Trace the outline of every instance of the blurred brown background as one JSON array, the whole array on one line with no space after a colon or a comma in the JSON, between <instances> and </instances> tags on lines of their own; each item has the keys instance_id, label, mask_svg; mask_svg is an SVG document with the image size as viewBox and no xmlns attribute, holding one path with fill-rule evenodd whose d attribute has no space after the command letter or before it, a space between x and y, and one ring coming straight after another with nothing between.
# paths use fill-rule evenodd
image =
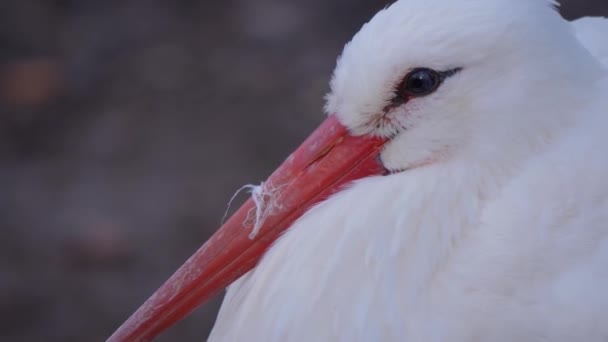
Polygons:
<instances>
[{"instance_id":1,"label":"blurred brown background","mask_svg":"<svg viewBox=\"0 0 608 342\"><path fill-rule=\"evenodd\" d=\"M234 0L228 1L166 0L0 0L0 341L102 341L140 304L217 228L230 196L243 184L260 182L322 119L322 100L336 58L343 45L372 14L389 2L377 0ZM160 341L201 341L207 336L219 304L219 297L163 336ZM586 15L608 15L608 0L563 0L563 13L570 18Z\"/></svg>"}]
</instances>

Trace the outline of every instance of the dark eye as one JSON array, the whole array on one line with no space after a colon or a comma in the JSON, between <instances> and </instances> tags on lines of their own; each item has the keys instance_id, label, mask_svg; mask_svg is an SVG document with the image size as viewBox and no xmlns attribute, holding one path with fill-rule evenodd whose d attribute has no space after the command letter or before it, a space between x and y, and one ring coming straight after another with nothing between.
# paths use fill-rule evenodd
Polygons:
<instances>
[{"instance_id":1,"label":"dark eye","mask_svg":"<svg viewBox=\"0 0 608 342\"><path fill-rule=\"evenodd\" d=\"M441 75L436 71L429 69L414 69L406 76L402 84L401 90L405 96L412 97L418 97L430 94L437 89L441 82Z\"/></svg>"}]
</instances>

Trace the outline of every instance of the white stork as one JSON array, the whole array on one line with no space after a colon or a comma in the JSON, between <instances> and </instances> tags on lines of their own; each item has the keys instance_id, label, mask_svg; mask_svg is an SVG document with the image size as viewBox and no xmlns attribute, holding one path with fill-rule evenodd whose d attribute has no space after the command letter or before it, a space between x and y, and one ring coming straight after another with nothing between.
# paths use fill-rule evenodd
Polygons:
<instances>
[{"instance_id":1,"label":"white stork","mask_svg":"<svg viewBox=\"0 0 608 342\"><path fill-rule=\"evenodd\" d=\"M209 341L608 341L608 71L602 63L608 64L608 20L593 17L570 23L561 18L550 0L400 0L377 14L345 48L334 73L326 108L329 118L263 185L253 190L254 196L189 261L112 336L111 340L146 340L159 333L232 280Z\"/></svg>"}]
</instances>

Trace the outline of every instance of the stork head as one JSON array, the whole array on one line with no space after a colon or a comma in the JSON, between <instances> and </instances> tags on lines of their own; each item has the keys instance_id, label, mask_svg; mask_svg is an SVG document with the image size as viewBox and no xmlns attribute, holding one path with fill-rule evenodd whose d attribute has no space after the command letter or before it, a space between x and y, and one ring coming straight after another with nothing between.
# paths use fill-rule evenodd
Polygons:
<instances>
[{"instance_id":1,"label":"stork head","mask_svg":"<svg viewBox=\"0 0 608 342\"><path fill-rule=\"evenodd\" d=\"M468 160L471 165L481 162L511 162L549 139L569 123L577 105L584 100L584 92L599 70L597 63L576 40L568 25L552 7L556 4L547 0L400 0L379 13L347 44L335 70L326 107L330 117L254 192L253 196L114 334L110 341L146 340L165 329L254 266L266 249L297 219L313 205L339 191L347 182L374 175L384 175L446 160Z\"/></svg>"},{"instance_id":2,"label":"stork head","mask_svg":"<svg viewBox=\"0 0 608 342\"><path fill-rule=\"evenodd\" d=\"M375 135L391 139L382 153L383 164L390 170L405 170L437 161L463 156L471 160L497 160L498 155L508 158L517 158L520 150L528 150L567 123L574 104L569 100L589 86L590 79L597 75L598 66L574 37L569 24L562 19L555 9L556 3L548 0L402 0L379 12L346 46L337 64L331 83L331 92L327 97L326 112L337 115L354 135ZM513 155L504 154L508 149Z\"/></svg>"}]
</instances>

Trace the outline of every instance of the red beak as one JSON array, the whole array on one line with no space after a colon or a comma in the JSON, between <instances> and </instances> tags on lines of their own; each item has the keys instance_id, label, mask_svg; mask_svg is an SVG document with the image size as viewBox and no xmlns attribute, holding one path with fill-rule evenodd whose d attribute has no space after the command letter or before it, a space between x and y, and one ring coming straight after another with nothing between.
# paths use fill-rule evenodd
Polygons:
<instances>
[{"instance_id":1,"label":"red beak","mask_svg":"<svg viewBox=\"0 0 608 342\"><path fill-rule=\"evenodd\" d=\"M386 140L367 136L352 137L344 126L340 124L335 115L331 115L306 140L268 179L261 188L261 192L254 192L254 198L248 200L225 224L110 337L108 341L149 341L181 319L255 266L268 247L297 219L315 204L337 192L348 182L369 176L384 174L385 170L379 162L377 157Z\"/></svg>"}]
</instances>

